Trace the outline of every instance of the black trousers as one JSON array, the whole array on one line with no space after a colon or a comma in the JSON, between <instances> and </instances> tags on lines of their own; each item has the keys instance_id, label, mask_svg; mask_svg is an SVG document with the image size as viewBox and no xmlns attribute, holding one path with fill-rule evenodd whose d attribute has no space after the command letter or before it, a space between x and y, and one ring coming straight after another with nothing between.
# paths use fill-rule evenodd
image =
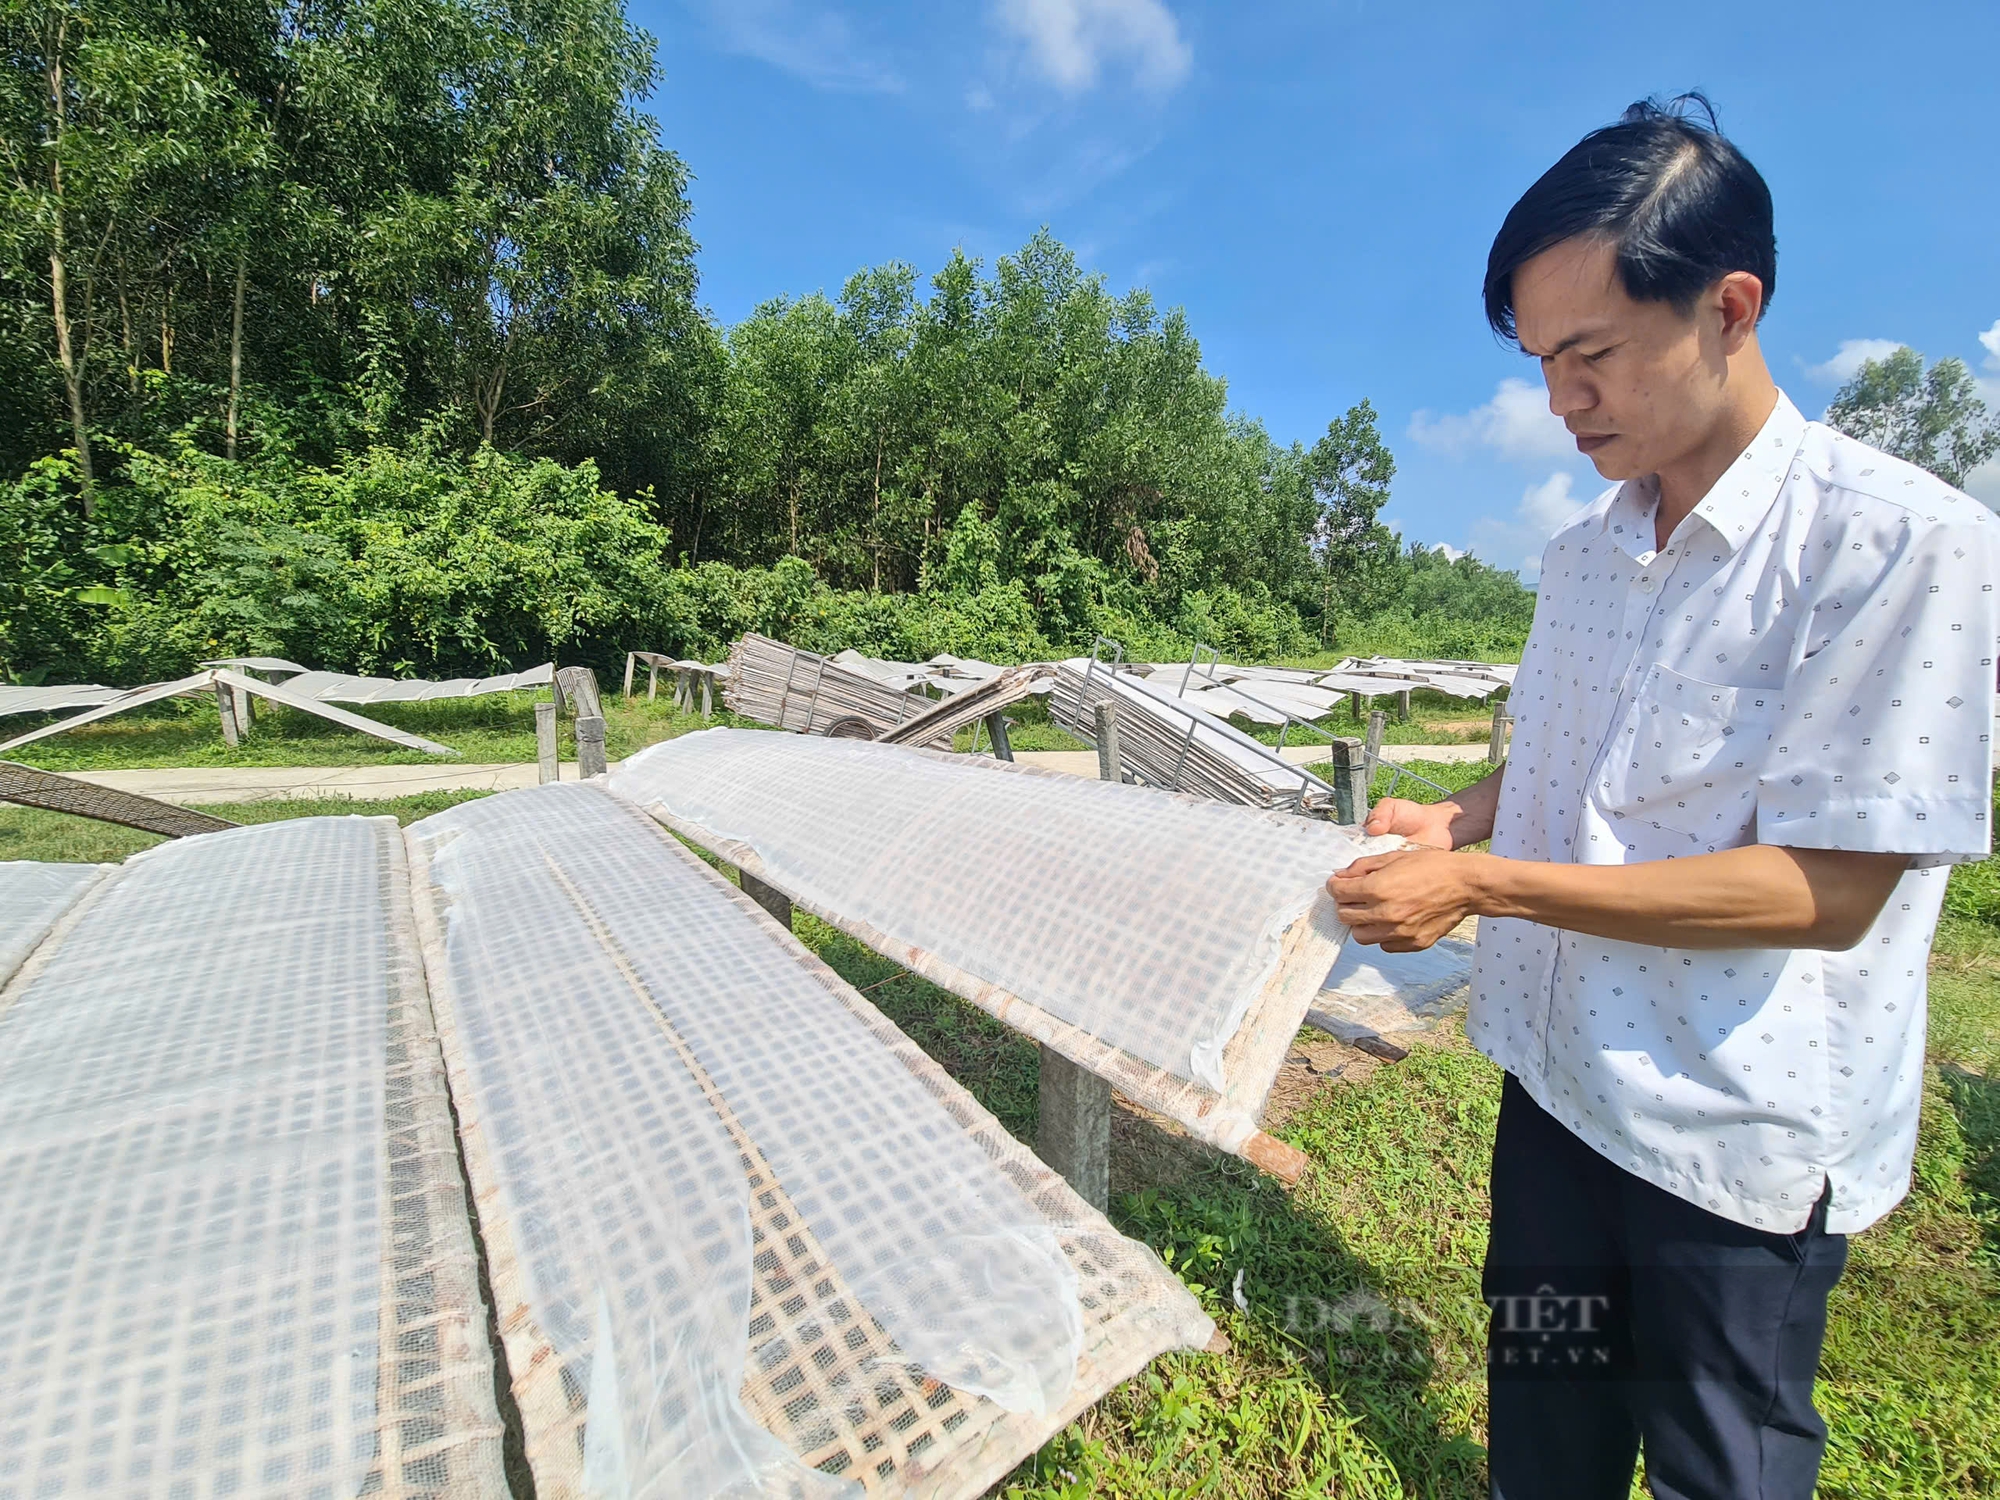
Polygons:
<instances>
[{"instance_id":1,"label":"black trousers","mask_svg":"<svg viewBox=\"0 0 2000 1500\"><path fill-rule=\"evenodd\" d=\"M1492 1169L1492 1227L1482 1285L1489 1308L1489 1448L1493 1495L1509 1500L1625 1500L1642 1442L1651 1492L1662 1500L1810 1500L1827 1434L1811 1400L1829 1296L1846 1263L1846 1237L1827 1233L1824 1196L1803 1231L1785 1236L1741 1226L1657 1188L1602 1157L1536 1104L1512 1074L1505 1081Z\"/></svg>"}]
</instances>

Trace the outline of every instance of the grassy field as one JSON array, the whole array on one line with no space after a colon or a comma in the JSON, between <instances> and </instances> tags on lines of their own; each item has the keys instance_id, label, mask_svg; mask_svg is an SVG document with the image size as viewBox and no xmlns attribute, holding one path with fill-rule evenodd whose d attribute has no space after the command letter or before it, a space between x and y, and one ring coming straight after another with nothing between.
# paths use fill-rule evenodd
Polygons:
<instances>
[{"instance_id":1,"label":"grassy field","mask_svg":"<svg viewBox=\"0 0 2000 1500\"><path fill-rule=\"evenodd\" d=\"M438 763L432 756L346 729L310 714L259 703L255 727L234 751L224 744L213 698L172 700L51 737L7 754L24 763L55 771L231 766L331 766ZM459 751L464 763L526 763L535 759L533 703L547 700L547 692L523 691L464 700L363 706L354 710L389 726L425 736ZM714 725L749 724L720 709L711 720L675 711L665 688L657 702L606 698L607 753L614 761L676 734ZM1408 724L1388 723L1388 744L1486 742L1489 721L1475 705L1419 692ZM1044 700L1034 699L1006 711L1016 726L1009 734L1015 749L1072 750L1088 747L1049 721ZM0 724L5 739L55 721L55 717L20 717ZM1322 722L1333 733L1362 734L1344 708ZM955 743L960 751L985 742L983 728L960 730ZM573 759L572 718L559 720L562 758ZM1238 723L1267 743L1275 743L1277 729Z\"/></svg>"},{"instance_id":2,"label":"grassy field","mask_svg":"<svg viewBox=\"0 0 2000 1500\"><path fill-rule=\"evenodd\" d=\"M55 771L228 766L331 766L440 763L435 757L343 728L309 713L259 704L256 726L234 751L224 744L213 699L175 700L102 721L8 752L9 759ZM535 760L534 702L548 699L547 692L522 691L477 698L426 703L369 705L353 710L389 726L424 736L459 751L464 763L526 763ZM665 692L651 705L638 695L629 704L613 695L605 700L607 755L615 760L689 729L741 722L719 708L713 720L676 712ZM562 758L574 759L573 718L558 719ZM5 721L10 737L49 720L21 718Z\"/></svg>"},{"instance_id":3,"label":"grassy field","mask_svg":"<svg viewBox=\"0 0 2000 1500\"><path fill-rule=\"evenodd\" d=\"M1156 1249L1196 1293L1230 1339L1228 1353L1170 1355L1100 1403L1013 1474L998 1492L1014 1500L1141 1497L1484 1496L1483 1306L1478 1297L1490 1148L1501 1078L1452 1024L1429 1036L1398 1065L1319 1046L1320 1076L1276 1132L1311 1155L1315 1166L1289 1194L1240 1164L1120 1116L1113 1162L1114 1220ZM2000 907L2000 869L1992 862L1953 873L1952 902L1933 960L1927 1085L1913 1193L1887 1220L1852 1241L1850 1269L1835 1293L1817 1400L1834 1430L1819 1491L1828 1498L1970 1496L2000 1493ZM1036 1109L1036 1049L1014 1032L802 913L799 935L965 1084L1018 1136L1032 1141ZM48 814L0 808L0 858L117 859L155 840ZM247 822L328 810L327 804L263 803L217 810ZM419 817L463 798L446 795L340 808ZM1453 786L1485 767L1426 766Z\"/></svg>"}]
</instances>

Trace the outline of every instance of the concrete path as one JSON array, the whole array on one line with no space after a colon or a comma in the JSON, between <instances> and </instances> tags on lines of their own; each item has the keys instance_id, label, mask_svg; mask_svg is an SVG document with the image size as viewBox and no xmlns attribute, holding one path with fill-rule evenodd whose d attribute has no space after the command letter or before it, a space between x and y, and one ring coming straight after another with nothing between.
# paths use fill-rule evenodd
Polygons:
<instances>
[{"instance_id":1,"label":"concrete path","mask_svg":"<svg viewBox=\"0 0 2000 1500\"><path fill-rule=\"evenodd\" d=\"M146 770L121 770L72 773L82 780L183 805L338 797L362 800L391 799L435 791L506 790L538 784L536 764L434 764L333 767L211 767ZM563 780L575 780L577 769L573 762L561 766Z\"/></svg>"},{"instance_id":2,"label":"concrete path","mask_svg":"<svg viewBox=\"0 0 2000 1500\"><path fill-rule=\"evenodd\" d=\"M331 767L208 767L144 770L119 770L70 773L90 782L179 804L332 798L383 800L433 791L480 790L501 791L537 784L535 764L430 764ZM1384 757L1393 760L1475 761L1484 759L1485 747L1475 745L1385 746ZM1098 771L1095 751L1017 752L1020 761L1094 779ZM1311 764L1324 758L1323 746L1287 746L1283 758L1294 764ZM567 761L561 768L563 780L576 779L576 764Z\"/></svg>"}]
</instances>

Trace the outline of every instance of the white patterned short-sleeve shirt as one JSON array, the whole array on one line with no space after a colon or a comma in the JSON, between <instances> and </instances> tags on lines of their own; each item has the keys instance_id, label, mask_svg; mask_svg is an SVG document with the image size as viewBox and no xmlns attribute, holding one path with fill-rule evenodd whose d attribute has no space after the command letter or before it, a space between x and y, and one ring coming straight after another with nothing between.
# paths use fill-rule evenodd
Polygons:
<instances>
[{"instance_id":1,"label":"white patterned short-sleeve shirt","mask_svg":"<svg viewBox=\"0 0 2000 1500\"><path fill-rule=\"evenodd\" d=\"M1911 864L1868 934L1849 951L1674 949L1600 939L1511 918L1482 920L1467 1031L1475 1043L1589 1146L1646 1180L1731 1220L1775 1232L1797 1232L1830 1181L1829 1230L1853 1233L1885 1214L1907 1191L1916 1135L1925 1038L1926 964L1950 865L1989 852L1996 643L2000 638L2000 518L1929 474L1805 419L1783 396L1759 435L1656 552L1653 480L1618 485L1565 525L1546 547L1534 624L1511 696L1517 730L1497 809L1493 852L1522 859L1612 865L1713 852L1750 843L1909 854Z\"/></svg>"}]
</instances>

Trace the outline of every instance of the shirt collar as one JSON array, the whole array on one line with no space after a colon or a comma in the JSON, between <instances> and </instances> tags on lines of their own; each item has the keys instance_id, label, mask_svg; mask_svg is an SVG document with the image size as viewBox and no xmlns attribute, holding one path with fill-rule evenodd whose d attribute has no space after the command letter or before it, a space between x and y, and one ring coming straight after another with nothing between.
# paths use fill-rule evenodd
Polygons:
<instances>
[{"instance_id":1,"label":"shirt collar","mask_svg":"<svg viewBox=\"0 0 2000 1500\"><path fill-rule=\"evenodd\" d=\"M1806 420L1781 390L1773 411L1755 437L1691 512L1691 518L1704 522L1729 554L1734 552L1769 511L1784 484L1805 435ZM1653 518L1658 498L1657 477L1649 474L1623 483L1604 513L1603 525L1620 547L1637 559L1648 558L1654 550Z\"/></svg>"}]
</instances>

